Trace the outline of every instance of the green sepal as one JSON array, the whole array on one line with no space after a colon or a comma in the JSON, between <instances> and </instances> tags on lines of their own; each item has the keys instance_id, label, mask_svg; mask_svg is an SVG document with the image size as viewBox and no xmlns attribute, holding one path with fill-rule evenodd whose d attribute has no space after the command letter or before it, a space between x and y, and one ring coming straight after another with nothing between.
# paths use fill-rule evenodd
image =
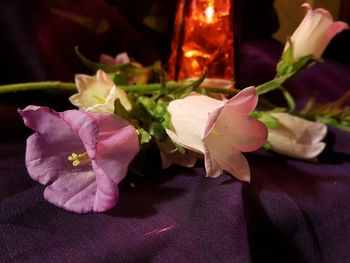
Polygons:
<instances>
[{"instance_id":1,"label":"green sepal","mask_svg":"<svg viewBox=\"0 0 350 263\"><path fill-rule=\"evenodd\" d=\"M267 127L272 129L277 127L279 123L278 119L274 117L268 112L259 112L255 111L251 113L251 117L256 119L264 123Z\"/></svg>"},{"instance_id":2,"label":"green sepal","mask_svg":"<svg viewBox=\"0 0 350 263\"><path fill-rule=\"evenodd\" d=\"M187 150L183 147L175 143L174 144L177 149L179 153L185 155L187 152Z\"/></svg>"},{"instance_id":3,"label":"green sepal","mask_svg":"<svg viewBox=\"0 0 350 263\"><path fill-rule=\"evenodd\" d=\"M152 122L149 128L149 134L153 137L159 141L163 141L167 136L166 132L162 125L156 122Z\"/></svg>"},{"instance_id":4,"label":"green sepal","mask_svg":"<svg viewBox=\"0 0 350 263\"><path fill-rule=\"evenodd\" d=\"M311 64L315 62L319 62L320 60L312 54L305 56L301 58L296 61L294 59L294 47L292 41L288 38L289 47L284 51L280 60L276 68L277 73L277 77L289 75L291 74L294 75L304 69Z\"/></svg>"},{"instance_id":5,"label":"green sepal","mask_svg":"<svg viewBox=\"0 0 350 263\"><path fill-rule=\"evenodd\" d=\"M289 71L289 74L291 70L290 68L293 63L293 56L294 50L293 45L290 39L290 38L287 40L289 44L289 47L283 52L280 60L276 67L277 75L282 76L288 74Z\"/></svg>"},{"instance_id":6,"label":"green sepal","mask_svg":"<svg viewBox=\"0 0 350 263\"><path fill-rule=\"evenodd\" d=\"M271 150L272 146L270 142L266 141L262 146L264 149L264 150L268 151Z\"/></svg>"},{"instance_id":7,"label":"green sepal","mask_svg":"<svg viewBox=\"0 0 350 263\"><path fill-rule=\"evenodd\" d=\"M139 128L138 131L139 132L139 136L140 144L145 144L150 142L152 138L152 137L147 131L142 128Z\"/></svg>"}]
</instances>

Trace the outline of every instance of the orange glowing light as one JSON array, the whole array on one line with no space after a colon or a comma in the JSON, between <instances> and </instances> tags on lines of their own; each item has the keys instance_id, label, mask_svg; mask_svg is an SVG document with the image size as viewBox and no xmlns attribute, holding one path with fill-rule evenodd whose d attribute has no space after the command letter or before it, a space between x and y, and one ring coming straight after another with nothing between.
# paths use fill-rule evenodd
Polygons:
<instances>
[{"instance_id":1,"label":"orange glowing light","mask_svg":"<svg viewBox=\"0 0 350 263\"><path fill-rule=\"evenodd\" d=\"M208 6L205 10L206 22L209 23L213 23L214 21L214 15L215 11L213 7L212 6Z\"/></svg>"},{"instance_id":2,"label":"orange glowing light","mask_svg":"<svg viewBox=\"0 0 350 263\"><path fill-rule=\"evenodd\" d=\"M200 76L206 69L208 73L208 77L234 80L234 63L233 28L233 10L232 6L233 0L179 0L178 8L175 19L174 36L172 46L172 53L169 60L170 70L170 77L174 79L181 79Z\"/></svg>"}]
</instances>

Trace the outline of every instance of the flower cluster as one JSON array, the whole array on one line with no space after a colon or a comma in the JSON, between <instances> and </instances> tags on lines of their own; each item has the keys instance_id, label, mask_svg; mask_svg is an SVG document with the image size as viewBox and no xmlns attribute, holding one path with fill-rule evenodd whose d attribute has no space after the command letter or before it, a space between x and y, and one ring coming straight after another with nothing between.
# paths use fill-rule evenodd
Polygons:
<instances>
[{"instance_id":1,"label":"flower cluster","mask_svg":"<svg viewBox=\"0 0 350 263\"><path fill-rule=\"evenodd\" d=\"M306 3L307 14L299 27L289 40L276 71L276 78L257 87L250 87L240 90L233 89L231 80L205 79L205 74L197 80L190 79L176 82L167 79L167 75L159 63L146 67L131 61L125 53L113 58L103 55L99 64L87 60L77 49L77 53L83 62L97 70L94 76L76 75L75 84L70 85L78 92L70 97L70 102L79 109L62 112L56 112L46 107L29 106L19 112L27 126L36 132L27 139L26 164L30 176L41 184L48 185L44 192L45 199L59 207L78 213L106 211L114 206L118 199L118 185L127 174L132 161L145 145L153 143L159 147L163 169L173 164L192 167L198 159L204 158L205 168L208 177L217 177L225 171L239 180L249 182L251 176L248 162L243 153L256 151L263 146L278 153L298 159L313 159L319 155L325 147L323 140L327 131L327 126L321 122L327 117L327 124L350 118L341 111L330 115L316 107L309 107L300 112L295 112L293 98L283 86L285 82L306 67L318 61L327 45L334 35L347 27L343 22L334 22L330 14L322 9L313 10ZM259 103L259 96L274 90L280 90L287 100L289 108L269 108ZM349 128L349 121L341 127ZM340 105L338 100L333 105Z\"/></svg>"}]
</instances>

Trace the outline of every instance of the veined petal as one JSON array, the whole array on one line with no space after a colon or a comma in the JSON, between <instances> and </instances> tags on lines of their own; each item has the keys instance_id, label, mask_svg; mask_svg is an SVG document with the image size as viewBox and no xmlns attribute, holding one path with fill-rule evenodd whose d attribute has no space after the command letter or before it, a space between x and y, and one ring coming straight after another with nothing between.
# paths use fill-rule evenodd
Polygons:
<instances>
[{"instance_id":1,"label":"veined petal","mask_svg":"<svg viewBox=\"0 0 350 263\"><path fill-rule=\"evenodd\" d=\"M247 152L254 151L261 147L261 145L265 143L267 136L267 129L265 125L259 121L251 118L248 114L255 109L258 100L258 96L254 87L250 87L245 89L228 101L224 107L212 113L209 117L207 128L204 140L207 144L207 140L211 140L213 144L224 149L225 147L229 148L233 148L243 152Z\"/></svg>"},{"instance_id":2,"label":"veined petal","mask_svg":"<svg viewBox=\"0 0 350 263\"><path fill-rule=\"evenodd\" d=\"M229 149L227 152L223 153L222 149L216 147L209 141L206 145L210 154L210 160L207 160L208 156L205 160L206 167L209 166L213 166L208 168L213 170L212 175L209 172L208 176L215 177L221 174L223 169L229 173L233 176L242 181L249 182L250 180L250 170L249 165L246 159L243 154L238 151L234 149Z\"/></svg>"},{"instance_id":3,"label":"veined petal","mask_svg":"<svg viewBox=\"0 0 350 263\"><path fill-rule=\"evenodd\" d=\"M51 183L52 182L66 173L71 170L71 163L66 159L70 154L77 151L84 152L85 150L84 146L79 137L65 121L61 119L60 114L45 107L28 106L24 109L19 111L20 115L23 117L25 124L36 132L27 139L26 157L26 164L29 175L35 180L43 184ZM56 168L60 166L60 170Z\"/></svg>"},{"instance_id":4,"label":"veined petal","mask_svg":"<svg viewBox=\"0 0 350 263\"><path fill-rule=\"evenodd\" d=\"M93 211L99 212L107 210L114 206L118 198L118 191L117 184L126 176L129 164L139 150L138 138L135 128L123 119L109 113L91 113L74 110L57 113L45 107L37 107L31 106L19 111L28 127L32 128L37 132L28 138L27 142L26 163L28 171L32 178L43 184L49 184L44 193L45 198L50 202L67 210L82 213ZM73 153L80 158L76 164L72 163L68 156L73 158Z\"/></svg>"},{"instance_id":5,"label":"veined petal","mask_svg":"<svg viewBox=\"0 0 350 263\"><path fill-rule=\"evenodd\" d=\"M104 172L108 176L117 184L126 176L129 164L135 156L140 151L138 136L135 128L123 119L115 115L107 113L91 113L97 122L100 130L98 137L97 153L94 159L96 163Z\"/></svg>"}]
</instances>

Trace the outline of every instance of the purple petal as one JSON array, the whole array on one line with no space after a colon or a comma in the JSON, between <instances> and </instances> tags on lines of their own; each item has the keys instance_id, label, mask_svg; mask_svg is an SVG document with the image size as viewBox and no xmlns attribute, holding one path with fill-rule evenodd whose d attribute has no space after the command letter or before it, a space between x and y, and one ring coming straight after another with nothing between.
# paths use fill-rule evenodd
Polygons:
<instances>
[{"instance_id":1,"label":"purple petal","mask_svg":"<svg viewBox=\"0 0 350 263\"><path fill-rule=\"evenodd\" d=\"M23 117L25 124L37 132L27 139L26 158L26 164L29 175L35 180L43 184L51 183L58 178L64 175L71 170L72 165L66 158L73 152L83 152L85 148L78 135L73 132L67 123L61 119L59 113L50 110L49 108L42 107L29 106L23 110L19 110L20 115Z\"/></svg>"}]
</instances>

